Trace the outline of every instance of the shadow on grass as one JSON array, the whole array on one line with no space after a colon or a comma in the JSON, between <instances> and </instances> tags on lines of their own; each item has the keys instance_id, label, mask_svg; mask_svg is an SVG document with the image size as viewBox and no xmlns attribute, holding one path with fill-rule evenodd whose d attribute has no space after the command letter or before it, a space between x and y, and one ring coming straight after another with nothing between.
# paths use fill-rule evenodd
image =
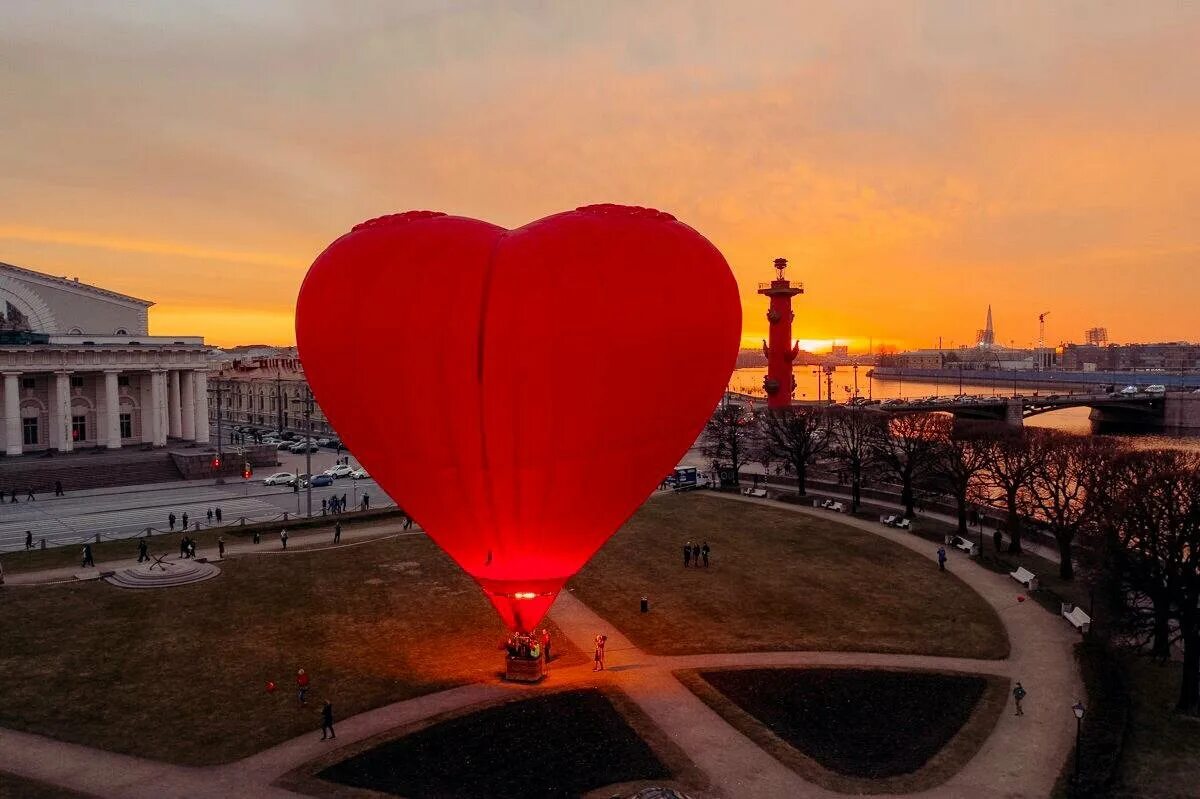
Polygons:
<instances>
[{"instance_id":1,"label":"shadow on grass","mask_svg":"<svg viewBox=\"0 0 1200 799\"><path fill-rule=\"evenodd\" d=\"M945 782L973 757L991 733L1005 706L1009 682L1006 678L938 672L835 668L730 669L676 671L676 677L729 723L801 777L827 789L849 794L909 793L927 790Z\"/></svg>"}]
</instances>

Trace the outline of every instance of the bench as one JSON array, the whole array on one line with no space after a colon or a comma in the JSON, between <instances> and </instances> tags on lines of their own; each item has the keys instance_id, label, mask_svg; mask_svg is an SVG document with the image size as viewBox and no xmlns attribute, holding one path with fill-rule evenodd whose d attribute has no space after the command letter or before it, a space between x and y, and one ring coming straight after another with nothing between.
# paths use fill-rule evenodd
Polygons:
<instances>
[{"instance_id":1,"label":"bench","mask_svg":"<svg viewBox=\"0 0 1200 799\"><path fill-rule=\"evenodd\" d=\"M1084 611L1080 608L1067 603L1062 603L1062 616L1067 619L1070 624L1082 633L1086 634L1090 629L1091 617Z\"/></svg>"},{"instance_id":2,"label":"bench","mask_svg":"<svg viewBox=\"0 0 1200 799\"><path fill-rule=\"evenodd\" d=\"M946 538L946 543L951 546L967 553L971 556L979 556L979 545L961 536L955 535L948 535Z\"/></svg>"},{"instance_id":3,"label":"bench","mask_svg":"<svg viewBox=\"0 0 1200 799\"><path fill-rule=\"evenodd\" d=\"M911 520L907 518L902 518L894 525L897 529L908 530L911 528Z\"/></svg>"},{"instance_id":4,"label":"bench","mask_svg":"<svg viewBox=\"0 0 1200 799\"><path fill-rule=\"evenodd\" d=\"M1010 573L1010 577L1031 591L1036 589L1037 585L1037 576L1023 567L1018 567L1018 569Z\"/></svg>"},{"instance_id":5,"label":"bench","mask_svg":"<svg viewBox=\"0 0 1200 799\"><path fill-rule=\"evenodd\" d=\"M746 496L763 498L767 497L767 492L765 488L746 488L741 492Z\"/></svg>"},{"instance_id":6,"label":"bench","mask_svg":"<svg viewBox=\"0 0 1200 799\"><path fill-rule=\"evenodd\" d=\"M839 513L845 512L845 506L841 502L830 499L827 499L820 503L819 507Z\"/></svg>"},{"instance_id":7,"label":"bench","mask_svg":"<svg viewBox=\"0 0 1200 799\"><path fill-rule=\"evenodd\" d=\"M887 516L881 516L879 521L886 526L895 526L901 518L894 515L889 515Z\"/></svg>"}]
</instances>

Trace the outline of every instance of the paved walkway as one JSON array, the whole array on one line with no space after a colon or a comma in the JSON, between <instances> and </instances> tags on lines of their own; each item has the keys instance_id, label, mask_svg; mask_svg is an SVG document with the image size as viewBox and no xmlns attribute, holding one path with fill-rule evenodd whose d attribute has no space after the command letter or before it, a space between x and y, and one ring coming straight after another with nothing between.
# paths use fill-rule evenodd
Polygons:
<instances>
[{"instance_id":1,"label":"paved walkway","mask_svg":"<svg viewBox=\"0 0 1200 799\"><path fill-rule=\"evenodd\" d=\"M287 555L362 544L390 538L425 535L416 523L410 531L401 531L401 522L397 519L387 519L376 522L344 525L340 544L332 544L333 525L338 517L330 516L328 526L289 532L288 549L283 551L277 533L264 534L260 545L231 535L226 544L225 557L233 555ZM81 579L96 579L103 573L138 566L136 557L99 561L95 568L82 569L75 565L26 572L6 573L4 585L14 587L53 584ZM150 552L158 555L164 549L171 550L165 559L167 563L179 562L178 542L183 533L177 533L168 538L150 538ZM216 543L197 548L197 557L219 562ZM137 544L136 539L130 539L129 550L135 553Z\"/></svg>"},{"instance_id":2,"label":"paved walkway","mask_svg":"<svg viewBox=\"0 0 1200 799\"><path fill-rule=\"evenodd\" d=\"M592 673L589 665L553 671L554 686L612 685L627 693L706 775L721 796L831 799L840 795L807 782L755 745L696 697L671 674L674 670L737 665L805 666L824 665L934 669L999 675L1022 681L1030 693L1023 718L1006 711L977 755L943 785L919 795L931 799L1016 799L1048 796L1072 745L1074 728L1070 707L1083 693L1070 646L1078 639L1070 627L1031 602L1015 602L1019 587L1006 577L983 569L953 552L948 566L997 610L1009 634L1012 655L1003 661L852 652L763 652L666 657L646 654L568 591L560 595L550 614L575 646L590 653L596 632L608 634L606 672ZM200 768L170 765L97 750L29 734L0 730L0 761L7 772L98 796L137 799L151 797L297 796L271 785L284 775L330 750L313 732L232 764ZM525 691L521 686L488 683L468 685L379 708L338 723L338 740L343 746L421 719ZM872 533L933 558L934 546L911 535L840 515L836 520ZM827 513L788 504L723 495L730 501L756 502L814 516Z\"/></svg>"}]
</instances>

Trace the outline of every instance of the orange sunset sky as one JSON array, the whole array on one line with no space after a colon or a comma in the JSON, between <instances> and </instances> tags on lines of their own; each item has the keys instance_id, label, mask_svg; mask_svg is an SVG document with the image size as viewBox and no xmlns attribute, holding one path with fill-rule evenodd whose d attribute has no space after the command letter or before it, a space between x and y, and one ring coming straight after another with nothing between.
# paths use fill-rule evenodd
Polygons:
<instances>
[{"instance_id":1,"label":"orange sunset sky","mask_svg":"<svg viewBox=\"0 0 1200 799\"><path fill-rule=\"evenodd\" d=\"M1026 347L1037 335L1037 312L1049 310L1047 340L1081 340L1085 327L1105 325L1114 341L1200 339L1200 4L1064 2L353 2L59 3L16 0L0 5L0 260L156 300L151 333L204 334L212 344L293 343L293 300L307 266L326 244L364 218L412 208L443 210L512 226L584 203L619 202L667 209L709 237L725 253L742 287L748 345L765 336L764 304L753 292L776 256L787 256L809 292L797 302L797 338L921 346L967 343L992 303L999 340ZM330 328L354 329L331 305Z\"/></svg>"}]
</instances>

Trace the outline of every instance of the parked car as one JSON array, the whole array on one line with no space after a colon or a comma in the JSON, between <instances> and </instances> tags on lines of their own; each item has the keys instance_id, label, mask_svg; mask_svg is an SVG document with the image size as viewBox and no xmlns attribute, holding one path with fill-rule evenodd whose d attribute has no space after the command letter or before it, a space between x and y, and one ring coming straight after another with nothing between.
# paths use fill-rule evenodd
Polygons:
<instances>
[{"instance_id":1,"label":"parked car","mask_svg":"<svg viewBox=\"0 0 1200 799\"><path fill-rule=\"evenodd\" d=\"M889 399L883 402L882 405L887 406L891 406L902 405L906 403L906 401L902 399L898 398L892 398L894 399Z\"/></svg>"},{"instance_id":2,"label":"parked car","mask_svg":"<svg viewBox=\"0 0 1200 799\"><path fill-rule=\"evenodd\" d=\"M312 478L311 485L314 487L319 487L330 486L334 484L334 479L332 475L322 473L317 475Z\"/></svg>"},{"instance_id":3,"label":"parked car","mask_svg":"<svg viewBox=\"0 0 1200 799\"><path fill-rule=\"evenodd\" d=\"M1146 394L1162 395L1166 393L1166 389L1165 385L1159 384L1154 384L1146 387L1145 392Z\"/></svg>"},{"instance_id":4,"label":"parked car","mask_svg":"<svg viewBox=\"0 0 1200 799\"><path fill-rule=\"evenodd\" d=\"M272 474L263 480L264 486L279 485L290 485L296 480L296 475L292 473L284 472Z\"/></svg>"},{"instance_id":5,"label":"parked car","mask_svg":"<svg viewBox=\"0 0 1200 799\"><path fill-rule=\"evenodd\" d=\"M1131 395L1135 395L1140 392L1137 387L1132 385L1129 385L1122 389L1119 393L1127 396Z\"/></svg>"},{"instance_id":6,"label":"parked car","mask_svg":"<svg viewBox=\"0 0 1200 799\"><path fill-rule=\"evenodd\" d=\"M284 431L280 437L285 440L293 441L298 438L298 434L294 432L290 431Z\"/></svg>"},{"instance_id":7,"label":"parked car","mask_svg":"<svg viewBox=\"0 0 1200 799\"><path fill-rule=\"evenodd\" d=\"M346 464L339 464L325 470L324 474L336 479L351 476L354 470Z\"/></svg>"},{"instance_id":8,"label":"parked car","mask_svg":"<svg viewBox=\"0 0 1200 799\"><path fill-rule=\"evenodd\" d=\"M331 437L324 446L336 449L340 449L344 446L339 438Z\"/></svg>"},{"instance_id":9,"label":"parked car","mask_svg":"<svg viewBox=\"0 0 1200 799\"><path fill-rule=\"evenodd\" d=\"M276 445L278 450L282 450L289 449L293 446L293 443L289 441L279 441Z\"/></svg>"},{"instance_id":10,"label":"parked car","mask_svg":"<svg viewBox=\"0 0 1200 799\"><path fill-rule=\"evenodd\" d=\"M359 467L351 472L351 478L355 480L369 479L369 475L367 471L363 467Z\"/></svg>"},{"instance_id":11,"label":"parked car","mask_svg":"<svg viewBox=\"0 0 1200 799\"><path fill-rule=\"evenodd\" d=\"M329 445L329 439L326 437L323 437L315 439L315 443L319 446L324 447Z\"/></svg>"}]
</instances>

